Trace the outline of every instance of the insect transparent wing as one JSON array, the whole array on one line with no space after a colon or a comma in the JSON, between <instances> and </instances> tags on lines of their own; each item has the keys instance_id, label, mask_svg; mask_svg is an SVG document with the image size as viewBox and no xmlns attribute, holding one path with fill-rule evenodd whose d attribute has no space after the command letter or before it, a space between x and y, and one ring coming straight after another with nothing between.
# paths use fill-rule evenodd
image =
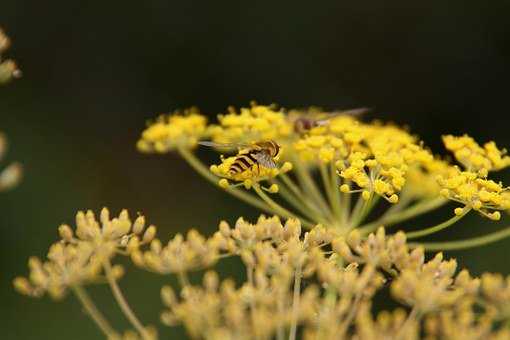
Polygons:
<instances>
[{"instance_id":1,"label":"insect transparent wing","mask_svg":"<svg viewBox=\"0 0 510 340\"><path fill-rule=\"evenodd\" d=\"M244 143L218 143L210 141L201 141L197 144L204 146L222 149L234 149L245 148L250 147L250 144Z\"/></svg>"},{"instance_id":2,"label":"insect transparent wing","mask_svg":"<svg viewBox=\"0 0 510 340\"><path fill-rule=\"evenodd\" d=\"M354 109L346 110L341 111L333 112L334 115L344 115L357 117L369 112L372 109L368 108L358 108Z\"/></svg>"},{"instance_id":3,"label":"insect transparent wing","mask_svg":"<svg viewBox=\"0 0 510 340\"><path fill-rule=\"evenodd\" d=\"M325 125L332 119L339 116L344 116L359 117L372 110L369 108L358 108L354 109L339 111L329 112L327 118L321 119L317 121L317 125L321 126Z\"/></svg>"},{"instance_id":4,"label":"insect transparent wing","mask_svg":"<svg viewBox=\"0 0 510 340\"><path fill-rule=\"evenodd\" d=\"M268 153L264 152L257 152L259 153L254 153L252 154L255 159L259 162L259 164L267 168L276 168L276 164L272 158Z\"/></svg>"}]
</instances>

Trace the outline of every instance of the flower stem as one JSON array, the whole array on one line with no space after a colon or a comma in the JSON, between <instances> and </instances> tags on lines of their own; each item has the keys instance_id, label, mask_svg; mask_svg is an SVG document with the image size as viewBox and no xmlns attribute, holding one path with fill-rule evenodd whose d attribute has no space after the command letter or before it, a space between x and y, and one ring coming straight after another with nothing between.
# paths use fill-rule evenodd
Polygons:
<instances>
[{"instance_id":1,"label":"flower stem","mask_svg":"<svg viewBox=\"0 0 510 340\"><path fill-rule=\"evenodd\" d=\"M464 217L471 209L469 208L465 208L463 212L459 215L456 215L446 221L431 227L416 231L408 232L406 232L406 236L408 240L409 239L417 238L429 235L444 229L452 225Z\"/></svg>"},{"instance_id":2,"label":"flower stem","mask_svg":"<svg viewBox=\"0 0 510 340\"><path fill-rule=\"evenodd\" d=\"M330 170L329 168L330 176L330 183L333 196L333 204L332 202L334 214L335 213L339 223L341 224L342 214L342 202L339 187L339 178L336 172L337 170L334 162L330 162Z\"/></svg>"},{"instance_id":3,"label":"flower stem","mask_svg":"<svg viewBox=\"0 0 510 340\"><path fill-rule=\"evenodd\" d=\"M507 227L496 232L491 233L483 236L466 239L458 241L444 242L417 243L409 243L409 247L415 247L422 246L427 251L433 251L444 250L448 251L453 250L460 250L472 248L489 244L501 240L505 238L510 237L510 226Z\"/></svg>"},{"instance_id":4,"label":"flower stem","mask_svg":"<svg viewBox=\"0 0 510 340\"><path fill-rule=\"evenodd\" d=\"M315 209L313 206L308 205L306 201L303 200L299 197L294 194L293 191L289 190L285 184L277 179L274 179L271 181L279 186L279 192L285 200L302 214L308 218L315 222L320 223L327 225L330 223L323 218Z\"/></svg>"},{"instance_id":5,"label":"flower stem","mask_svg":"<svg viewBox=\"0 0 510 340\"><path fill-rule=\"evenodd\" d=\"M297 329L298 317L300 299L301 279L301 268L302 267L298 266L295 271L295 276L293 292L292 318L291 323L289 335L289 340L296 340Z\"/></svg>"},{"instance_id":6,"label":"flower stem","mask_svg":"<svg viewBox=\"0 0 510 340\"><path fill-rule=\"evenodd\" d=\"M313 200L319 210L329 217L332 217L332 214L324 198L317 187L309 172L299 158L295 157L294 156L293 163L296 167L296 172L301 185L305 191L305 194Z\"/></svg>"},{"instance_id":7,"label":"flower stem","mask_svg":"<svg viewBox=\"0 0 510 340\"><path fill-rule=\"evenodd\" d=\"M348 193L342 193L341 196L341 200L342 204L341 207L342 211L341 216L341 224L343 227L347 227L349 217L351 213L351 195ZM346 181L348 182L345 183L349 185L350 182Z\"/></svg>"},{"instance_id":8,"label":"flower stem","mask_svg":"<svg viewBox=\"0 0 510 340\"><path fill-rule=\"evenodd\" d=\"M189 286L190 284L188 277L186 273L187 272L179 272L177 276L178 278L179 283L182 289L183 288Z\"/></svg>"},{"instance_id":9,"label":"flower stem","mask_svg":"<svg viewBox=\"0 0 510 340\"><path fill-rule=\"evenodd\" d=\"M324 164L320 164L319 168L321 175L325 191L329 201L331 210L334 214L335 220L340 221L341 214L340 211L340 202L336 199L337 197L335 191L339 191L339 189L336 185L334 186L331 181L332 179L329 173L328 169Z\"/></svg>"},{"instance_id":10,"label":"flower stem","mask_svg":"<svg viewBox=\"0 0 510 340\"><path fill-rule=\"evenodd\" d=\"M308 227L309 228L313 227L315 225L313 223L309 221L304 219L305 218L295 216L294 214L281 206L273 200L266 194L262 190L259 185L254 185L253 188L255 191L262 199L264 201L272 208L273 212L282 217L291 218L296 218L300 220L304 226Z\"/></svg>"},{"instance_id":11,"label":"flower stem","mask_svg":"<svg viewBox=\"0 0 510 340\"><path fill-rule=\"evenodd\" d=\"M383 224L386 228L400 222L414 217L424 213L435 209L441 206L447 202L447 200L443 198L437 198L435 199L428 199L415 204L399 212L381 218L373 222L367 224L359 228L360 232L367 234L373 231Z\"/></svg>"},{"instance_id":12,"label":"flower stem","mask_svg":"<svg viewBox=\"0 0 510 340\"><path fill-rule=\"evenodd\" d=\"M179 148L178 150L180 154L190 165L196 171L203 177L216 186L219 187L218 178L210 172L208 168L191 152L188 150L183 148ZM229 187L231 188L222 189L237 198L263 211L270 213L274 213L264 202L249 194L243 191L238 188L233 188Z\"/></svg>"},{"instance_id":13,"label":"flower stem","mask_svg":"<svg viewBox=\"0 0 510 340\"><path fill-rule=\"evenodd\" d=\"M98 310L96 306L84 288L78 285L72 287L73 292L82 305L85 310L108 339L118 336L118 334L111 326L102 313Z\"/></svg>"},{"instance_id":14,"label":"flower stem","mask_svg":"<svg viewBox=\"0 0 510 340\"><path fill-rule=\"evenodd\" d=\"M145 340L152 339L134 313L133 312L130 307L122 293L112 273L112 268L108 259L104 264L105 274L113 294L119 306L126 317L130 322L133 326Z\"/></svg>"},{"instance_id":15,"label":"flower stem","mask_svg":"<svg viewBox=\"0 0 510 340\"><path fill-rule=\"evenodd\" d=\"M416 321L418 315L418 311L416 307L413 307L407 318L404 323L401 327L395 338L397 340L401 339L405 336L408 329L414 321Z\"/></svg>"},{"instance_id":16,"label":"flower stem","mask_svg":"<svg viewBox=\"0 0 510 340\"><path fill-rule=\"evenodd\" d=\"M351 218L349 222L349 227L350 229L355 228L361 223L364 217L368 212L367 211L371 205L371 201L374 199L372 193L368 200L363 199L362 194L359 194L359 196L354 208L352 212Z\"/></svg>"}]
</instances>

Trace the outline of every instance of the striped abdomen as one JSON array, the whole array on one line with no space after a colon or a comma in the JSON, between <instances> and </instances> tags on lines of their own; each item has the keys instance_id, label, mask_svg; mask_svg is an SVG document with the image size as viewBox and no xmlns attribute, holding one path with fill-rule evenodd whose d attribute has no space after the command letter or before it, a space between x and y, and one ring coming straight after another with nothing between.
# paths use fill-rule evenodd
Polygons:
<instances>
[{"instance_id":1,"label":"striped abdomen","mask_svg":"<svg viewBox=\"0 0 510 340\"><path fill-rule=\"evenodd\" d=\"M255 152L256 153L261 151L250 151L247 153L238 155L235 160L232 164L229 169L229 175L233 175L244 172L245 171L252 168L254 164L258 164L257 160L254 156Z\"/></svg>"}]
</instances>

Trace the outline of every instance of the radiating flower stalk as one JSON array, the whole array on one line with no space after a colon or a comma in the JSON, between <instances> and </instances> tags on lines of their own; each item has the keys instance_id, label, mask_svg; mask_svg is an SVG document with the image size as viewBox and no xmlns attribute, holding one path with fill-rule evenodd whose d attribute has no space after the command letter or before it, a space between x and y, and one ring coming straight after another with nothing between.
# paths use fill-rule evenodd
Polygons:
<instances>
[{"instance_id":1,"label":"radiating flower stalk","mask_svg":"<svg viewBox=\"0 0 510 340\"><path fill-rule=\"evenodd\" d=\"M465 269L459 270L455 259L445 259L441 252L426 256L426 251L462 249L494 242L510 235L510 227L471 239L423 243L423 238L462 223L464 216L474 213L496 222L510 209L510 194L503 184L492 179L490 173L510 166L510 157L492 141L481 146L468 136L443 136L445 146L453 155L455 163L434 155L418 137L395 125L378 122L367 123L349 115L322 113L319 109L291 110L254 104L236 111L232 107L212 124L195 108L159 117L148 125L137 145L140 152L177 152L202 176L214 185L265 213L254 224L240 218L233 224L222 221L214 235L206 236L195 230L173 236L165 242L155 237L156 226L145 227L145 218L139 215L133 222L125 210L112 220L107 209L103 209L98 221L92 212L77 213L75 230L65 224L59 228L60 240L51 246L46 260L29 259L29 277L15 279L14 286L21 293L35 297L47 294L58 300L72 291L101 331L110 339L132 338L155 339L157 332L140 321L121 291L118 282L125 269L114 262L118 256L128 256L136 267L157 274L175 276L178 285L161 288L163 307L161 322L168 326L182 325L193 339L361 339L510 339L510 278L488 273L476 278ZM108 283L115 298L134 331L122 334L112 327L86 292L86 285ZM245 268L245 281L239 283L216 272L214 266L225 257L238 257ZM409 220L450 203L454 204L448 217L429 227L409 228ZM385 291L401 306L391 311L375 312L373 298ZM213 146L221 153L217 164L208 165L199 159L196 150L200 144ZM268 160L269 151L260 147L270 142L279 145L279 152ZM386 233L396 226L400 228L399 232Z\"/></svg>"}]
</instances>

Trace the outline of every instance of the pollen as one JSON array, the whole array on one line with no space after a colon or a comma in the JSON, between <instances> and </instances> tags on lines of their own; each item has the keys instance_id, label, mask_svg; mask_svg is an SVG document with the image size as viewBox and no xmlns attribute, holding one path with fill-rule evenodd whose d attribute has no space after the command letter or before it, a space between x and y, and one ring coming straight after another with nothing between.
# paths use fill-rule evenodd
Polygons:
<instances>
[{"instance_id":1,"label":"pollen","mask_svg":"<svg viewBox=\"0 0 510 340\"><path fill-rule=\"evenodd\" d=\"M227 189L229 187L229 183L227 179L223 178L221 179L220 179L218 183L219 183L220 187L225 188L223 189Z\"/></svg>"},{"instance_id":2,"label":"pollen","mask_svg":"<svg viewBox=\"0 0 510 340\"><path fill-rule=\"evenodd\" d=\"M279 189L279 188L277 184L273 184L269 187L268 191L271 193L278 193Z\"/></svg>"},{"instance_id":3,"label":"pollen","mask_svg":"<svg viewBox=\"0 0 510 340\"><path fill-rule=\"evenodd\" d=\"M221 143L250 143L254 141L269 140L278 140L289 137L293 131L292 125L286 118L285 113L274 106L266 106L254 103L249 107L241 108L238 112L234 108L230 108L227 114L218 115L219 124L210 125L207 130L208 134L214 142Z\"/></svg>"},{"instance_id":4,"label":"pollen","mask_svg":"<svg viewBox=\"0 0 510 340\"><path fill-rule=\"evenodd\" d=\"M472 138L466 135L460 137L449 135L443 136L443 141L446 148L453 153L458 162L462 164L467 170L474 171L493 171L500 170L509 166L510 164L510 157L506 155L506 150L500 150L493 141L487 143L481 146Z\"/></svg>"},{"instance_id":5,"label":"pollen","mask_svg":"<svg viewBox=\"0 0 510 340\"><path fill-rule=\"evenodd\" d=\"M180 148L191 149L197 146L198 141L205 137L206 133L206 126L207 120L205 116L201 115L196 108L190 108L182 112L177 111L169 115L160 115L155 122L150 123L148 127L143 132L141 138L137 144L137 148L142 152L152 152L165 153Z\"/></svg>"},{"instance_id":6,"label":"pollen","mask_svg":"<svg viewBox=\"0 0 510 340\"><path fill-rule=\"evenodd\" d=\"M493 220L499 220L500 214L497 210L506 210L510 209L510 197L505 193L509 190L501 184L480 176L480 172L475 172L463 171L458 168L453 168L446 174L437 178L439 184L442 188L440 192L442 196L451 200L461 203L478 211L481 215Z\"/></svg>"}]
</instances>

